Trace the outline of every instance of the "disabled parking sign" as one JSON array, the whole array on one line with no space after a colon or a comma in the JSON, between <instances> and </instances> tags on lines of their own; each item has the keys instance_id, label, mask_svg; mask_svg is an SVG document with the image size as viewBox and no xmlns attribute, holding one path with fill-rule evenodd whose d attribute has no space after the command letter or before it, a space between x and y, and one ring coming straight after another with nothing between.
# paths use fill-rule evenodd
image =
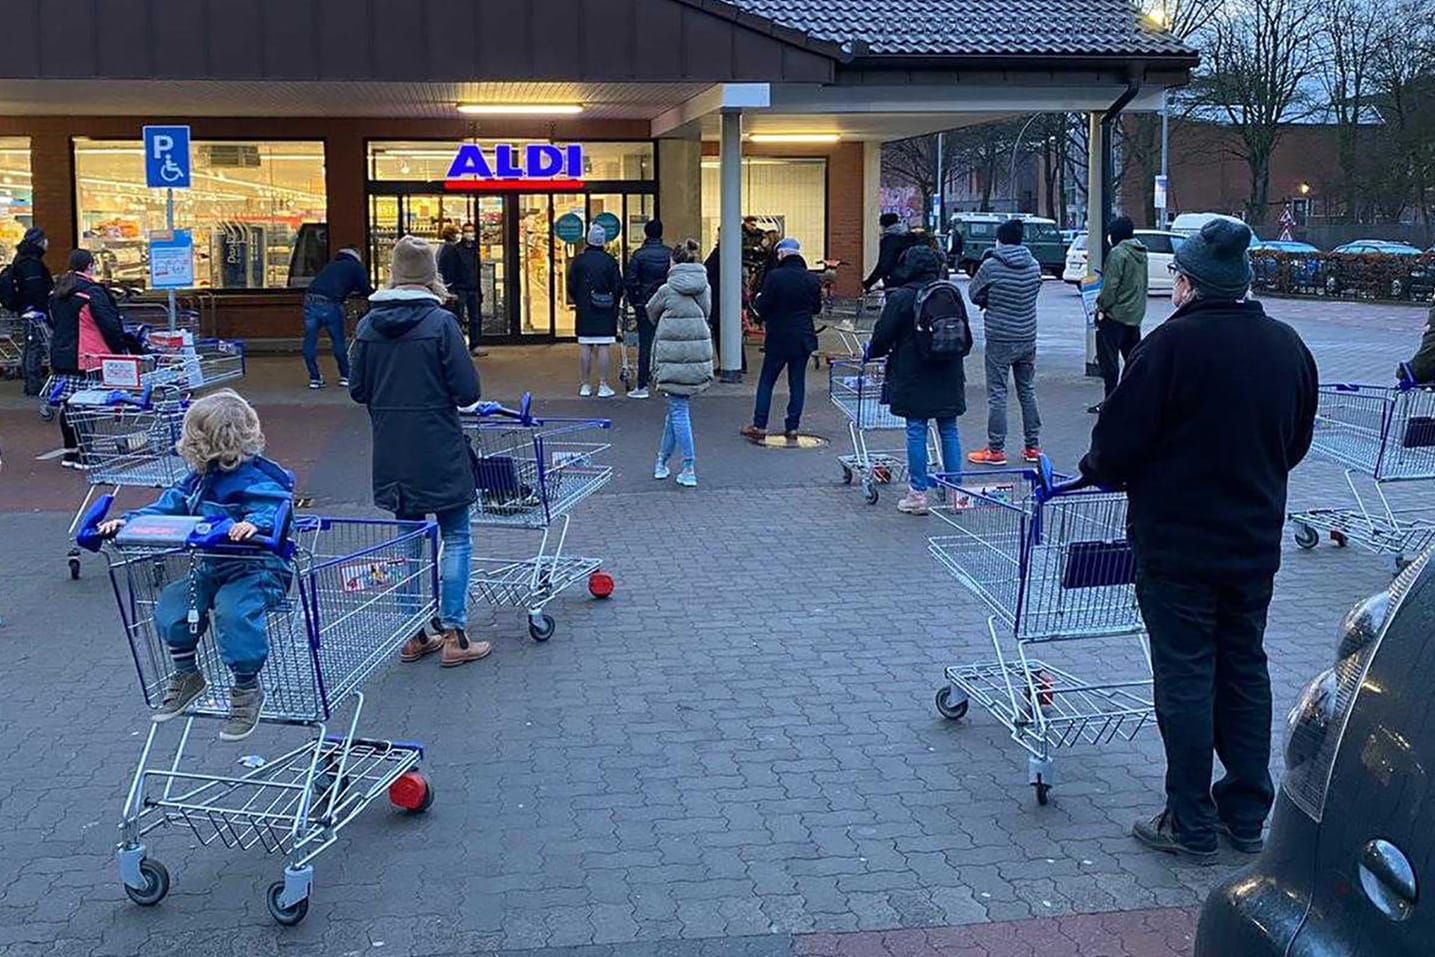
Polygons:
<instances>
[{"instance_id":1,"label":"disabled parking sign","mask_svg":"<svg viewBox=\"0 0 1435 957\"><path fill-rule=\"evenodd\" d=\"M189 126L144 126L143 132L146 178L147 186L151 188L189 188L191 184L190 131Z\"/></svg>"}]
</instances>

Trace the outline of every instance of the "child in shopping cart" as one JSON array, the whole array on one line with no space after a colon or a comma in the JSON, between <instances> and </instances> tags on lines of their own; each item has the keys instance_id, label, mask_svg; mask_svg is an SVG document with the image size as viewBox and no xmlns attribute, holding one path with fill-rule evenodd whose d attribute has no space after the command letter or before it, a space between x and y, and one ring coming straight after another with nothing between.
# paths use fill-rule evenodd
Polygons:
<instances>
[{"instance_id":1,"label":"child in shopping cart","mask_svg":"<svg viewBox=\"0 0 1435 957\"><path fill-rule=\"evenodd\" d=\"M197 658L197 646L212 617L219 655L232 674L229 715L220 732L221 741L241 741L256 728L265 697L258 679L269 653L266 631L266 614L288 593L290 565L277 555L256 550L254 554L229 557L207 556L195 563L190 576L167 585L154 609L154 626L169 648L174 667L165 697L151 719L160 724L182 714L208 687ZM261 455L265 445L258 415L250 404L232 390L223 389L196 400L185 414L177 450L191 469L184 479L164 492L155 503L99 525L102 535L115 535L127 520L141 516L197 516L234 521L228 536L233 543L284 531L273 526L284 504L293 502L293 474Z\"/></svg>"}]
</instances>

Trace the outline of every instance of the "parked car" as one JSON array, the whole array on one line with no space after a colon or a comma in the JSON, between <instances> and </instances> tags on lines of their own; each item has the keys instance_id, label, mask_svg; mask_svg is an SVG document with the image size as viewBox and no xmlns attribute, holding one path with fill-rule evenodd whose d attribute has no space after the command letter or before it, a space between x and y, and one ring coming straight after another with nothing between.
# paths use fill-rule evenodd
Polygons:
<instances>
[{"instance_id":1,"label":"parked car","mask_svg":"<svg viewBox=\"0 0 1435 957\"><path fill-rule=\"evenodd\" d=\"M1284 264L1290 269L1290 290L1319 291L1324 265L1318 248L1308 243L1288 240L1267 240L1251 244L1250 248L1253 277L1253 287L1257 289L1276 289L1279 285L1280 273Z\"/></svg>"},{"instance_id":2,"label":"parked car","mask_svg":"<svg viewBox=\"0 0 1435 957\"><path fill-rule=\"evenodd\" d=\"M1169 267L1174 260L1174 252L1185 237L1172 232L1153 230L1135 230L1135 237L1148 248L1148 294L1169 293L1173 282ZM1067 253L1062 279L1078 287L1086 275L1088 262L1087 234L1083 231L1073 241Z\"/></svg>"},{"instance_id":3,"label":"parked car","mask_svg":"<svg viewBox=\"0 0 1435 957\"><path fill-rule=\"evenodd\" d=\"M1283 240L1266 240L1253 243L1250 247L1251 252L1262 252L1262 251L1291 254L1306 253L1319 253L1320 251L1316 246L1303 242Z\"/></svg>"},{"instance_id":4,"label":"parked car","mask_svg":"<svg viewBox=\"0 0 1435 957\"><path fill-rule=\"evenodd\" d=\"M1341 625L1333 666L1310 681L1287 720L1284 775L1264 850L1252 865L1212 891L1203 907L1195 947L1196 957L1282 957L1289 955L1339 955L1343 957L1413 957L1430 954L1435 935L1435 913L1428 900L1435 855L1435 791L1430 770L1435 767L1435 716L1429 692L1435 684L1435 565L1426 554L1407 567L1389 588L1356 605Z\"/></svg>"},{"instance_id":5,"label":"parked car","mask_svg":"<svg viewBox=\"0 0 1435 957\"><path fill-rule=\"evenodd\" d=\"M1242 220L1237 217L1219 213L1205 212L1207 213L1183 213L1176 216L1169 227L1169 231L1185 236L1190 236L1197 232L1207 223L1217 219L1222 219L1245 224ZM1254 230L1252 230L1253 244L1260 241Z\"/></svg>"},{"instance_id":6,"label":"parked car","mask_svg":"<svg viewBox=\"0 0 1435 957\"><path fill-rule=\"evenodd\" d=\"M1428 301L1435 290L1435 264L1423 258L1426 254L1416 247L1404 242L1373 239L1359 239L1332 249L1333 257L1348 256L1350 260L1332 259L1328 265L1324 285L1325 293L1332 296L1346 295L1355 290L1366 298L1412 299L1418 301Z\"/></svg>"},{"instance_id":7,"label":"parked car","mask_svg":"<svg viewBox=\"0 0 1435 957\"><path fill-rule=\"evenodd\" d=\"M985 253L996 245L996 228L1004 221L1014 218L1023 220L1025 227L1024 242L1040 265L1044 274L1059 277L1063 268L1065 249L1060 232L1053 220L1022 214L969 212L955 214L949 221L948 237L957 232L963 236L963 249L960 257L953 255L949 239L948 262L950 268L963 270L970 276L974 275Z\"/></svg>"},{"instance_id":8,"label":"parked car","mask_svg":"<svg viewBox=\"0 0 1435 957\"><path fill-rule=\"evenodd\" d=\"M1422 255L1421 249L1407 243L1396 241L1361 239L1344 244L1333 249L1333 253L1352 255L1372 255L1417 256Z\"/></svg>"}]
</instances>

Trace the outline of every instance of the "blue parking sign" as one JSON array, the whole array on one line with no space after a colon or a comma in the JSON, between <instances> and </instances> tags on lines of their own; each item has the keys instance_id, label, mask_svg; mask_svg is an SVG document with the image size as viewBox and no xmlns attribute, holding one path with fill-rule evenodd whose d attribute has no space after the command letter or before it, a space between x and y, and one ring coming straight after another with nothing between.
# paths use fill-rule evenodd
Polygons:
<instances>
[{"instance_id":1,"label":"blue parking sign","mask_svg":"<svg viewBox=\"0 0 1435 957\"><path fill-rule=\"evenodd\" d=\"M151 188L189 188L191 184L190 128L186 126L144 126L143 132L146 178L147 185Z\"/></svg>"}]
</instances>

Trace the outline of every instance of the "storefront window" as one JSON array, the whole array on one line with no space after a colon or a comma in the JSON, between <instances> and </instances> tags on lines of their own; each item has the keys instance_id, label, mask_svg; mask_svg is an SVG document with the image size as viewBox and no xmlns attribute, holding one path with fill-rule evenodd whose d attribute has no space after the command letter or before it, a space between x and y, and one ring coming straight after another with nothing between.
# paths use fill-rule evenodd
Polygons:
<instances>
[{"instance_id":1,"label":"storefront window","mask_svg":"<svg viewBox=\"0 0 1435 957\"><path fill-rule=\"evenodd\" d=\"M306 285L312 272L296 253L309 246L300 238L316 234L327 220L323 142L240 142L196 141L192 148L192 189L175 191L175 226L193 230L196 285L203 288L230 289L282 288ZM165 192L146 188L141 141L106 141L77 138L74 143L78 233L81 245L92 250L106 279L142 287L148 282L147 235L166 226Z\"/></svg>"},{"instance_id":2,"label":"storefront window","mask_svg":"<svg viewBox=\"0 0 1435 957\"><path fill-rule=\"evenodd\" d=\"M460 144L426 141L381 141L369 145L369 176L370 180L438 182L445 179ZM611 143L583 142L582 146L584 158L584 179L593 181L650 180L654 178L653 146L651 142ZM498 140L476 140L477 144L490 158ZM501 142L518 146L547 142L543 140L505 140ZM569 144L555 141L554 145L565 146Z\"/></svg>"},{"instance_id":3,"label":"storefront window","mask_svg":"<svg viewBox=\"0 0 1435 957\"><path fill-rule=\"evenodd\" d=\"M802 242L809 262L826 255L826 160L821 158L792 159L769 157L743 157L743 216L756 216L762 229L774 229L783 237L793 237ZM703 247L708 250L716 240L720 216L720 187L719 164L717 158L704 158L702 162L702 187Z\"/></svg>"},{"instance_id":4,"label":"storefront window","mask_svg":"<svg viewBox=\"0 0 1435 957\"><path fill-rule=\"evenodd\" d=\"M25 231L33 225L33 214L29 140L25 137L0 137L0 247L0 260L10 261Z\"/></svg>"}]
</instances>

